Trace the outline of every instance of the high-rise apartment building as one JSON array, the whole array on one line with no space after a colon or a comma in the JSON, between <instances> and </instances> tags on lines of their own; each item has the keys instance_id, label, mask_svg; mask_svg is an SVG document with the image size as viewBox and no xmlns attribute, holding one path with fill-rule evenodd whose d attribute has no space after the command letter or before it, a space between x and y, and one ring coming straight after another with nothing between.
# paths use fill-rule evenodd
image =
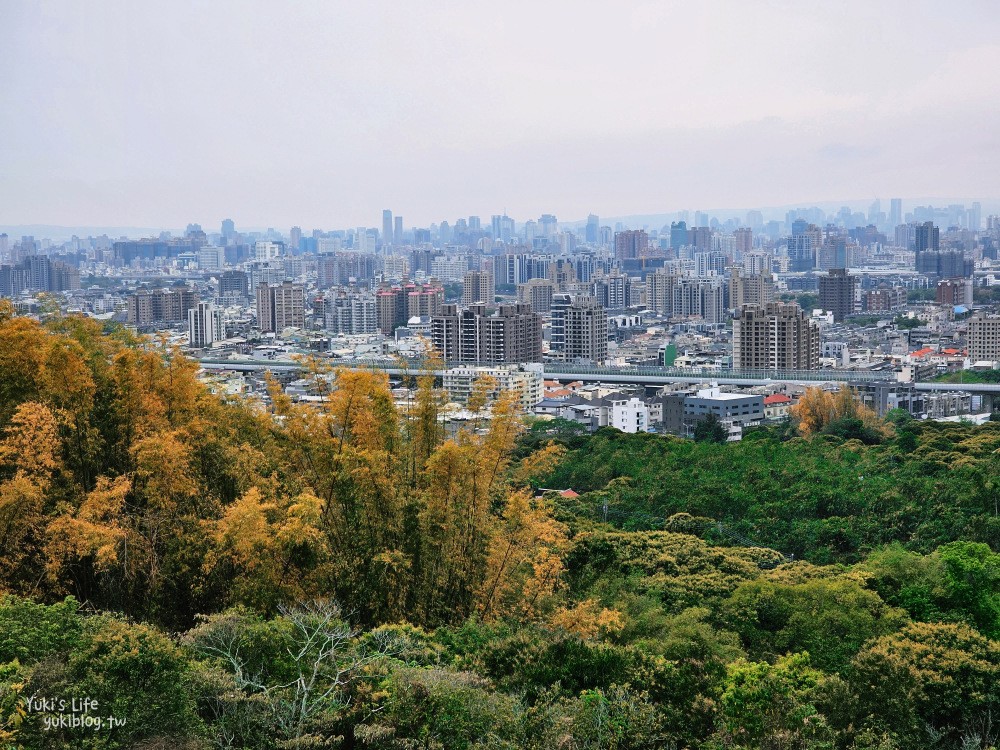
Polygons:
<instances>
[{"instance_id":1,"label":"high-rise apartment building","mask_svg":"<svg viewBox=\"0 0 1000 750\"><path fill-rule=\"evenodd\" d=\"M552 302L550 306L550 330L549 347L551 352L562 352L565 348L565 337L566 311L572 303L573 298L569 293L553 293Z\"/></svg>"},{"instance_id":2,"label":"high-rise apartment building","mask_svg":"<svg viewBox=\"0 0 1000 750\"><path fill-rule=\"evenodd\" d=\"M402 245L404 242L404 234L403 217L398 215L393 217L393 241L394 245Z\"/></svg>"},{"instance_id":3,"label":"high-rise apartment building","mask_svg":"<svg viewBox=\"0 0 1000 750\"><path fill-rule=\"evenodd\" d=\"M625 260L643 257L647 254L648 246L648 234L643 230L628 230L615 233L615 257L619 260Z\"/></svg>"},{"instance_id":4,"label":"high-rise apartment building","mask_svg":"<svg viewBox=\"0 0 1000 750\"><path fill-rule=\"evenodd\" d=\"M687 244L693 246L696 251L708 251L712 249L712 230L707 226L697 226L689 229Z\"/></svg>"},{"instance_id":5,"label":"high-rise apartment building","mask_svg":"<svg viewBox=\"0 0 1000 750\"><path fill-rule=\"evenodd\" d=\"M727 257L725 253L714 251L700 251L695 253L694 257L695 263L695 275L699 277L704 277L719 276L723 275L727 264Z\"/></svg>"},{"instance_id":6,"label":"high-rise apartment building","mask_svg":"<svg viewBox=\"0 0 1000 750\"><path fill-rule=\"evenodd\" d=\"M748 273L740 267L733 267L730 272L729 287L730 298L729 307L733 309L738 309L746 305L763 305L774 301L774 281L770 272L760 273Z\"/></svg>"},{"instance_id":7,"label":"high-rise apartment building","mask_svg":"<svg viewBox=\"0 0 1000 750\"><path fill-rule=\"evenodd\" d=\"M305 324L304 311L304 287L286 281L278 285L260 284L256 289L256 302L257 324L260 331L279 333L287 328L303 328Z\"/></svg>"},{"instance_id":8,"label":"high-rise apartment building","mask_svg":"<svg viewBox=\"0 0 1000 750\"><path fill-rule=\"evenodd\" d=\"M603 363L608 357L608 319L607 312L594 297L581 295L575 298L565 311L565 342L563 350L564 358L570 362Z\"/></svg>"},{"instance_id":9,"label":"high-rise apartment building","mask_svg":"<svg viewBox=\"0 0 1000 750\"><path fill-rule=\"evenodd\" d=\"M534 278L518 286L518 298L520 302L530 304L533 311L547 314L552 304L555 285L550 279Z\"/></svg>"},{"instance_id":10,"label":"high-rise apartment building","mask_svg":"<svg viewBox=\"0 0 1000 750\"><path fill-rule=\"evenodd\" d=\"M599 216L591 214L588 217L585 232L585 241L590 244L596 244L599 240Z\"/></svg>"},{"instance_id":11,"label":"high-rise apartment building","mask_svg":"<svg viewBox=\"0 0 1000 750\"><path fill-rule=\"evenodd\" d=\"M464 273L463 282L462 305L467 306L479 303L491 305L495 302L495 288L493 272L488 271L472 271Z\"/></svg>"},{"instance_id":12,"label":"high-rise apartment building","mask_svg":"<svg viewBox=\"0 0 1000 750\"><path fill-rule=\"evenodd\" d=\"M541 361L541 316L525 304L501 305L494 311L484 305L477 304L459 312L457 305L444 305L439 313L431 318L431 337L433 346L447 362L469 362L505 364Z\"/></svg>"},{"instance_id":13,"label":"high-rise apartment building","mask_svg":"<svg viewBox=\"0 0 1000 750\"><path fill-rule=\"evenodd\" d=\"M80 289L80 275L77 267L58 261L53 261L46 255L26 255L18 264L0 266L0 296L14 297L25 291L32 292L59 292Z\"/></svg>"},{"instance_id":14,"label":"high-rise apartment building","mask_svg":"<svg viewBox=\"0 0 1000 750\"><path fill-rule=\"evenodd\" d=\"M623 310L630 306L632 279L616 269L609 273L596 276L592 283L593 294L599 304L607 310Z\"/></svg>"},{"instance_id":15,"label":"high-rise apartment building","mask_svg":"<svg viewBox=\"0 0 1000 750\"><path fill-rule=\"evenodd\" d=\"M368 292L342 292L335 294L328 294L323 300L323 316L326 330L334 334L356 335L377 333L378 329L378 322L375 296Z\"/></svg>"},{"instance_id":16,"label":"high-rise apartment building","mask_svg":"<svg viewBox=\"0 0 1000 750\"><path fill-rule=\"evenodd\" d=\"M741 227L734 230L733 234L737 256L742 258L745 254L750 253L753 249L753 233L752 229L745 227Z\"/></svg>"},{"instance_id":17,"label":"high-rise apartment building","mask_svg":"<svg viewBox=\"0 0 1000 750\"><path fill-rule=\"evenodd\" d=\"M210 302L199 302L196 306L188 311L189 347L194 348L206 348L225 338L225 331L223 313Z\"/></svg>"},{"instance_id":18,"label":"high-rise apartment building","mask_svg":"<svg viewBox=\"0 0 1000 750\"><path fill-rule=\"evenodd\" d=\"M828 274L819 276L819 304L822 309L833 313L834 321L841 322L848 316L854 314L857 284L857 277L850 275L845 268L829 269Z\"/></svg>"},{"instance_id":19,"label":"high-rise apartment building","mask_svg":"<svg viewBox=\"0 0 1000 750\"><path fill-rule=\"evenodd\" d=\"M158 323L180 323L188 320L188 313L196 304L194 292L189 288L181 286L169 289L141 290L128 298L128 307L127 322L140 328Z\"/></svg>"},{"instance_id":20,"label":"high-rise apartment building","mask_svg":"<svg viewBox=\"0 0 1000 750\"><path fill-rule=\"evenodd\" d=\"M246 298L249 294L249 278L246 272L239 270L229 270L223 272L219 278L219 295L221 298L232 297L239 297Z\"/></svg>"},{"instance_id":21,"label":"high-rise apartment building","mask_svg":"<svg viewBox=\"0 0 1000 750\"><path fill-rule=\"evenodd\" d=\"M819 362L820 338L818 326L808 318L798 305L772 302L765 305L748 305L740 309L733 321L733 367L747 369L809 370L817 368Z\"/></svg>"},{"instance_id":22,"label":"high-rise apartment building","mask_svg":"<svg viewBox=\"0 0 1000 750\"><path fill-rule=\"evenodd\" d=\"M974 363L983 361L994 362L1000 361L1000 316L980 312L969 319L967 341L968 345L969 357Z\"/></svg>"},{"instance_id":23,"label":"high-rise apartment building","mask_svg":"<svg viewBox=\"0 0 1000 750\"><path fill-rule=\"evenodd\" d=\"M375 295L376 313L378 328L384 335L391 336L397 327L405 326L412 317L429 318L439 313L443 302L444 293L442 287L429 284L422 285L408 284L406 285L379 289Z\"/></svg>"},{"instance_id":24,"label":"high-rise apartment building","mask_svg":"<svg viewBox=\"0 0 1000 750\"><path fill-rule=\"evenodd\" d=\"M653 311L672 318L703 318L706 322L717 324L725 322L728 307L725 292L725 286L721 277L700 279L680 276L665 270L659 270L647 276L647 304Z\"/></svg>"}]
</instances>

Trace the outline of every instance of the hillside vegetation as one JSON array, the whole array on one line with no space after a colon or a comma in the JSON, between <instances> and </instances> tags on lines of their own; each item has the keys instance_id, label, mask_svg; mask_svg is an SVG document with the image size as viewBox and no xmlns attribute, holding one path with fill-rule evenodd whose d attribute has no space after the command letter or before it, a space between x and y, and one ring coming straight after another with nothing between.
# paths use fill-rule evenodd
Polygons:
<instances>
[{"instance_id":1,"label":"hillside vegetation","mask_svg":"<svg viewBox=\"0 0 1000 750\"><path fill-rule=\"evenodd\" d=\"M384 376L311 367L323 405L297 405L272 388L273 408L213 396L197 381L193 363L144 339L79 318L54 318L42 324L0 310L0 748L530 748L879 749L986 748L997 743L1000 709L1000 569L996 479L998 427L874 421L854 412L792 430L762 431L733 446L604 431L586 437L546 424L527 429L508 400L494 403L492 418L447 439L437 416L443 396L425 376L408 413L396 409ZM52 725L61 710L38 706L41 698L97 701L103 727ZM538 487L572 487L582 494L570 501ZM484 383L473 399L484 403L491 385Z\"/></svg>"}]
</instances>

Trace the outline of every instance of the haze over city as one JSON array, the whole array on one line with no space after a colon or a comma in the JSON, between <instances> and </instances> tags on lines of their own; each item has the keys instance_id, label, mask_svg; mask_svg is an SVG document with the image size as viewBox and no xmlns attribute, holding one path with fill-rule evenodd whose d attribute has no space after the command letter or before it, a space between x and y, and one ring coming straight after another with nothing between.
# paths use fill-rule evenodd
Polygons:
<instances>
[{"instance_id":1,"label":"haze over city","mask_svg":"<svg viewBox=\"0 0 1000 750\"><path fill-rule=\"evenodd\" d=\"M825 6L790 3L441 3L419 7L385 2L276 4L263 2L27 3L1 1L6 52L0 65L0 95L8 113L0 159L0 225L35 224L172 228L231 217L243 226L371 226L384 206L394 206L414 227L466 215L508 214L520 218L550 211L565 221L583 220L591 210L607 217L663 214L677 210L822 204L896 196L933 203L980 201L993 211L1000 125L998 18L987 2L966 2L958 10L931 2L840 3Z\"/></svg>"}]
</instances>

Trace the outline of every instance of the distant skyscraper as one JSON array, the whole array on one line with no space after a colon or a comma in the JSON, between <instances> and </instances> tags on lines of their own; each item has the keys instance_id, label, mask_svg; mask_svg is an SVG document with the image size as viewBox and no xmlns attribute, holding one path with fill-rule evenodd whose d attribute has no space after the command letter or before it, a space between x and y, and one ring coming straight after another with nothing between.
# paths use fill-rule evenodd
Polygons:
<instances>
[{"instance_id":1,"label":"distant skyscraper","mask_svg":"<svg viewBox=\"0 0 1000 750\"><path fill-rule=\"evenodd\" d=\"M745 227L735 229L733 234L735 242L735 246L738 257L742 257L743 255L752 251L753 247L753 233L752 229Z\"/></svg>"},{"instance_id":2,"label":"distant skyscraper","mask_svg":"<svg viewBox=\"0 0 1000 750\"><path fill-rule=\"evenodd\" d=\"M540 218L538 223L543 236L548 237L554 236L558 230L558 223L555 215L547 214L543 214Z\"/></svg>"},{"instance_id":3,"label":"distant skyscraper","mask_svg":"<svg viewBox=\"0 0 1000 750\"><path fill-rule=\"evenodd\" d=\"M750 229L759 231L763 226L763 213L757 210L753 210L747 212L746 221L747 225Z\"/></svg>"},{"instance_id":4,"label":"distant skyscraper","mask_svg":"<svg viewBox=\"0 0 1000 750\"><path fill-rule=\"evenodd\" d=\"M967 220L967 229L975 232L980 230L982 219L982 210L980 202L974 202L966 214Z\"/></svg>"},{"instance_id":5,"label":"distant skyscraper","mask_svg":"<svg viewBox=\"0 0 1000 750\"><path fill-rule=\"evenodd\" d=\"M382 213L382 243L383 247L394 245L393 226L393 218L391 210L385 209Z\"/></svg>"},{"instance_id":6,"label":"distant skyscraper","mask_svg":"<svg viewBox=\"0 0 1000 750\"><path fill-rule=\"evenodd\" d=\"M925 251L931 250L936 251L940 249L939 239L940 237L940 230L931 221L927 221L917 227L915 237L915 249L918 254Z\"/></svg>"},{"instance_id":7,"label":"distant skyscraper","mask_svg":"<svg viewBox=\"0 0 1000 750\"><path fill-rule=\"evenodd\" d=\"M628 230L615 233L615 257L619 260L636 259L644 256L648 248L648 234L643 230Z\"/></svg>"},{"instance_id":8,"label":"distant skyscraper","mask_svg":"<svg viewBox=\"0 0 1000 750\"><path fill-rule=\"evenodd\" d=\"M870 206L868 214L868 222L871 224L877 224L881 213L881 200L876 198Z\"/></svg>"},{"instance_id":9,"label":"distant skyscraper","mask_svg":"<svg viewBox=\"0 0 1000 750\"><path fill-rule=\"evenodd\" d=\"M685 221L679 221L671 223L670 234L670 247L673 249L678 249L688 244L688 229Z\"/></svg>"},{"instance_id":10,"label":"distant skyscraper","mask_svg":"<svg viewBox=\"0 0 1000 750\"><path fill-rule=\"evenodd\" d=\"M302 232L301 227L294 226L290 229L289 236L289 245L290 251L294 254L300 253L301 248L300 248L302 237Z\"/></svg>"},{"instance_id":11,"label":"distant skyscraper","mask_svg":"<svg viewBox=\"0 0 1000 750\"><path fill-rule=\"evenodd\" d=\"M224 240L230 237L235 234L235 225L233 220L229 219L222 220L221 229L221 233Z\"/></svg>"},{"instance_id":12,"label":"distant skyscraper","mask_svg":"<svg viewBox=\"0 0 1000 750\"><path fill-rule=\"evenodd\" d=\"M599 216L591 214L588 216L585 233L585 241L591 244L595 244L598 242L599 232Z\"/></svg>"},{"instance_id":13,"label":"distant skyscraper","mask_svg":"<svg viewBox=\"0 0 1000 750\"><path fill-rule=\"evenodd\" d=\"M393 243L396 245L401 245L404 241L403 217L396 215L393 220L394 223L393 228Z\"/></svg>"},{"instance_id":14,"label":"distant skyscraper","mask_svg":"<svg viewBox=\"0 0 1000 750\"><path fill-rule=\"evenodd\" d=\"M903 223L902 204L902 200L899 198L893 198L890 202L889 223L893 229Z\"/></svg>"}]
</instances>

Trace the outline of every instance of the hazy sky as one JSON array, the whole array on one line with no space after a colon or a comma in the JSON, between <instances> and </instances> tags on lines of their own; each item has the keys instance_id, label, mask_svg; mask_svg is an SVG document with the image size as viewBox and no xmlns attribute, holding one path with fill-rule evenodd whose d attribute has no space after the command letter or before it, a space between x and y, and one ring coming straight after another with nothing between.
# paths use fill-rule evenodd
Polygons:
<instances>
[{"instance_id":1,"label":"hazy sky","mask_svg":"<svg viewBox=\"0 0 1000 750\"><path fill-rule=\"evenodd\" d=\"M586 0L462 2L142 0L0 0L0 224L104 224L181 227L192 220L214 230L227 215L243 226L314 227L377 226L383 207L404 215L407 227L472 214L508 213L520 221L548 211L562 220L716 207L742 207L894 196L990 201L1000 194L1000 22L995 0L839 2L590 2Z\"/></svg>"}]
</instances>

